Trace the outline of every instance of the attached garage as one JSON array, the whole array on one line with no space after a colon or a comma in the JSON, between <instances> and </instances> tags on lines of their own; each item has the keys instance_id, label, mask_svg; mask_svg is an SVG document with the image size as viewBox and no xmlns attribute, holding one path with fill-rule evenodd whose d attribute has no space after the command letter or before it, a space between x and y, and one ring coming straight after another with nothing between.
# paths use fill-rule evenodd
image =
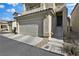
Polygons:
<instances>
[{"instance_id":1,"label":"attached garage","mask_svg":"<svg viewBox=\"0 0 79 59\"><path fill-rule=\"evenodd\" d=\"M17 25L18 25L17 28L17 33L19 33L25 35L29 35L39 37L49 37L50 36L51 38L51 25L52 27L51 23L52 25L51 21L54 20L51 18L55 16L54 15L53 9L45 9L47 10L43 10L36 12L32 13L28 13L17 17L15 17Z\"/></svg>"},{"instance_id":2,"label":"attached garage","mask_svg":"<svg viewBox=\"0 0 79 59\"><path fill-rule=\"evenodd\" d=\"M23 20L20 20L19 23L20 27L19 25L20 31L20 33L26 35L39 36L43 36L43 22L42 18L38 18L40 17L36 18L38 17L35 18Z\"/></svg>"}]
</instances>

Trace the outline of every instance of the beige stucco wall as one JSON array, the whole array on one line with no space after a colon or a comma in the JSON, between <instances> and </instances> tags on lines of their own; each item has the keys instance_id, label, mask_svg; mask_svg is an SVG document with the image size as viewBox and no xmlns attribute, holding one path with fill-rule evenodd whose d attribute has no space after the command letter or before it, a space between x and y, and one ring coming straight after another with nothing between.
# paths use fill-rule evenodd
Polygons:
<instances>
[{"instance_id":1,"label":"beige stucco wall","mask_svg":"<svg viewBox=\"0 0 79 59\"><path fill-rule=\"evenodd\" d=\"M38 9L43 10L43 9L53 8L55 12L56 11L62 8L62 7L65 6L65 3L40 3L40 7L34 9L32 9L31 10L29 9L29 5L28 4L23 4L24 8L23 12L26 12L26 11L38 10ZM35 4L35 3L32 3L32 4ZM32 5L30 5L31 7ZM31 4L31 3L30 3ZM39 3L38 3L39 4ZM28 9L28 10L27 10ZM34 12L35 12L35 11Z\"/></svg>"},{"instance_id":2,"label":"beige stucco wall","mask_svg":"<svg viewBox=\"0 0 79 59\"><path fill-rule=\"evenodd\" d=\"M53 4L55 3L45 3L46 9L51 8L55 7L54 6Z\"/></svg>"},{"instance_id":3,"label":"beige stucco wall","mask_svg":"<svg viewBox=\"0 0 79 59\"><path fill-rule=\"evenodd\" d=\"M46 8L53 8L56 14L58 8L58 11L62 11L63 12L62 17L63 15L63 31L66 35L67 31L67 9L64 3L46 3L45 6L46 4ZM56 16L54 16L52 22L52 30L53 34L55 31L54 31L56 28Z\"/></svg>"},{"instance_id":4,"label":"beige stucco wall","mask_svg":"<svg viewBox=\"0 0 79 59\"><path fill-rule=\"evenodd\" d=\"M13 21L12 24L12 29L14 29L14 27L18 27L16 25L16 21Z\"/></svg>"},{"instance_id":5,"label":"beige stucco wall","mask_svg":"<svg viewBox=\"0 0 79 59\"><path fill-rule=\"evenodd\" d=\"M52 16L52 33L55 33L56 29L56 16ZM53 36L55 34L52 34L52 38Z\"/></svg>"},{"instance_id":6,"label":"beige stucco wall","mask_svg":"<svg viewBox=\"0 0 79 59\"><path fill-rule=\"evenodd\" d=\"M50 36L51 38L51 33L53 33L53 28L52 30L53 25L52 22L54 21L52 21L54 17L53 16L52 14L49 14L45 15L45 17L43 21L43 32L44 36L49 37Z\"/></svg>"},{"instance_id":7,"label":"beige stucco wall","mask_svg":"<svg viewBox=\"0 0 79 59\"><path fill-rule=\"evenodd\" d=\"M78 4L73 12L71 16L71 20L72 30L76 32L79 32L79 4Z\"/></svg>"}]
</instances>

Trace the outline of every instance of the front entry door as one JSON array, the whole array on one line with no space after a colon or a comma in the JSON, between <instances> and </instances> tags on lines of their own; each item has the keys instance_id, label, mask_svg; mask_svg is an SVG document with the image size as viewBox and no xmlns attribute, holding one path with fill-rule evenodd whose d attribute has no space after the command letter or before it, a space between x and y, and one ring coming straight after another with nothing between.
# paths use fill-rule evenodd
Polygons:
<instances>
[{"instance_id":1,"label":"front entry door","mask_svg":"<svg viewBox=\"0 0 79 59\"><path fill-rule=\"evenodd\" d=\"M62 26L62 13L58 13L56 17L57 21L57 25L55 26Z\"/></svg>"}]
</instances>

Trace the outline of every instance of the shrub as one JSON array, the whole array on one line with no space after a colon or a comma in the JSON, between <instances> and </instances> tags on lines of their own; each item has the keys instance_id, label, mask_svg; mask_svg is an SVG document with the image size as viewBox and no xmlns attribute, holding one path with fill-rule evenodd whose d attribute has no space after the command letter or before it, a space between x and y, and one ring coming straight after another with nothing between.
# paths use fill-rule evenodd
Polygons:
<instances>
[{"instance_id":1,"label":"shrub","mask_svg":"<svg viewBox=\"0 0 79 59\"><path fill-rule=\"evenodd\" d=\"M68 55L72 55L77 56L79 55L79 47L74 45L70 45L64 44L63 49Z\"/></svg>"}]
</instances>

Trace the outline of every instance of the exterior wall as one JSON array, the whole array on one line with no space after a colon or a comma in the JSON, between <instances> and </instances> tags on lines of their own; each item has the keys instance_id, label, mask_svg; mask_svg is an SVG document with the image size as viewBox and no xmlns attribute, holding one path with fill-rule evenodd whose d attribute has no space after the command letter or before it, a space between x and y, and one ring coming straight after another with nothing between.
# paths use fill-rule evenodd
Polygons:
<instances>
[{"instance_id":1,"label":"exterior wall","mask_svg":"<svg viewBox=\"0 0 79 59\"><path fill-rule=\"evenodd\" d=\"M56 27L56 16L52 16L52 33L55 33ZM52 38L53 36L55 34L52 34Z\"/></svg>"},{"instance_id":2,"label":"exterior wall","mask_svg":"<svg viewBox=\"0 0 79 59\"><path fill-rule=\"evenodd\" d=\"M70 30L71 27L70 22L71 18L69 17L67 17L67 32L69 35L71 28Z\"/></svg>"},{"instance_id":3,"label":"exterior wall","mask_svg":"<svg viewBox=\"0 0 79 59\"><path fill-rule=\"evenodd\" d=\"M38 3L39 4L41 5L38 8L41 8L41 9L48 9L48 8L53 8L53 5L54 3ZM32 6L33 4L36 4L35 6L37 5L37 3L28 3L28 4L24 4L24 12L26 10L26 11L29 11L30 9L29 9L29 6ZM25 7L27 8L25 9ZM37 9L36 7L35 9ZM33 7L35 7L33 6ZM32 9L31 10L32 10Z\"/></svg>"},{"instance_id":4,"label":"exterior wall","mask_svg":"<svg viewBox=\"0 0 79 59\"><path fill-rule=\"evenodd\" d=\"M17 25L16 21L9 21L8 24L9 28L9 32L13 32L15 26L17 29Z\"/></svg>"},{"instance_id":5,"label":"exterior wall","mask_svg":"<svg viewBox=\"0 0 79 59\"><path fill-rule=\"evenodd\" d=\"M55 3L45 3L45 5L46 9L51 8L53 8L53 4Z\"/></svg>"},{"instance_id":6,"label":"exterior wall","mask_svg":"<svg viewBox=\"0 0 79 59\"><path fill-rule=\"evenodd\" d=\"M67 32L67 8L65 6L63 9L63 31L65 35Z\"/></svg>"},{"instance_id":7,"label":"exterior wall","mask_svg":"<svg viewBox=\"0 0 79 59\"><path fill-rule=\"evenodd\" d=\"M52 8L54 9L55 13L59 11L62 11L63 12L62 17L63 15L63 21L62 19L63 23L63 31L66 35L67 31L67 9L64 3L46 3L46 8ZM52 31L54 34L56 27L56 17L54 15L52 22ZM54 7L55 8L53 8L53 7Z\"/></svg>"},{"instance_id":8,"label":"exterior wall","mask_svg":"<svg viewBox=\"0 0 79 59\"><path fill-rule=\"evenodd\" d=\"M55 10L56 12L60 11L64 6L65 8L65 3L55 3Z\"/></svg>"},{"instance_id":9,"label":"exterior wall","mask_svg":"<svg viewBox=\"0 0 79 59\"><path fill-rule=\"evenodd\" d=\"M79 33L79 3L74 10L71 16L71 22L72 30Z\"/></svg>"},{"instance_id":10,"label":"exterior wall","mask_svg":"<svg viewBox=\"0 0 79 59\"><path fill-rule=\"evenodd\" d=\"M43 21L43 26L44 30L43 28L44 37L47 37L48 36L47 32L48 34L48 22L47 15L46 15Z\"/></svg>"},{"instance_id":11,"label":"exterior wall","mask_svg":"<svg viewBox=\"0 0 79 59\"><path fill-rule=\"evenodd\" d=\"M20 27L19 29L20 26L19 21L16 20L16 26L17 24L16 32L19 33L20 33Z\"/></svg>"},{"instance_id":12,"label":"exterior wall","mask_svg":"<svg viewBox=\"0 0 79 59\"><path fill-rule=\"evenodd\" d=\"M34 9L42 8L40 9L45 9L52 8L56 10L57 9L59 9L66 4L62 3L37 3L41 5L40 6L40 7ZM35 3L27 3L28 4L24 4L23 7L24 7L24 11L29 11L30 9L29 10L29 5L30 4L32 4L32 5L30 5L31 6L34 4L37 4Z\"/></svg>"},{"instance_id":13,"label":"exterior wall","mask_svg":"<svg viewBox=\"0 0 79 59\"><path fill-rule=\"evenodd\" d=\"M41 7L44 9L53 8L53 9L55 12L61 10L63 6L64 8L65 4L63 3L42 3Z\"/></svg>"},{"instance_id":14,"label":"exterior wall","mask_svg":"<svg viewBox=\"0 0 79 59\"><path fill-rule=\"evenodd\" d=\"M13 21L12 24L12 29L13 31L14 27L18 27L16 25L16 21Z\"/></svg>"},{"instance_id":15,"label":"exterior wall","mask_svg":"<svg viewBox=\"0 0 79 59\"><path fill-rule=\"evenodd\" d=\"M10 21L8 22L9 30L11 33L12 31L12 21Z\"/></svg>"}]
</instances>

